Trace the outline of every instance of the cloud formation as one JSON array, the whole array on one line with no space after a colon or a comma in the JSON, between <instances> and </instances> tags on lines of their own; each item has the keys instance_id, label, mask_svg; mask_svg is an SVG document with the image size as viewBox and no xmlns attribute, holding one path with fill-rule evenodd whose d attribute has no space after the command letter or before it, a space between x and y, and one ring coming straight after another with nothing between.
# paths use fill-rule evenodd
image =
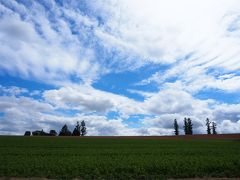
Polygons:
<instances>
[{"instance_id":1,"label":"cloud formation","mask_svg":"<svg viewBox=\"0 0 240 180\"><path fill-rule=\"evenodd\" d=\"M182 129L182 119L187 116L193 119L195 133L205 133L205 121L207 117L218 123L218 133L230 133L239 132L240 110L240 99L228 97L236 97L240 90L239 58L240 48L240 2L236 0L184 0L180 1L174 0L165 1L146 0L78 1L70 0L61 2L53 1L0 1L0 76L5 78L0 83L0 134L22 134L24 130L59 128L65 123L73 127L76 121L85 119L87 124L89 135L160 135L173 134L172 127L173 120L177 118ZM40 87L32 87L31 81L37 83ZM124 80L118 83L116 76ZM12 77L21 79L15 82ZM42 84L51 86L41 88ZM27 81L29 83L18 83ZM206 97L202 98L205 92Z\"/></svg>"},{"instance_id":2,"label":"cloud formation","mask_svg":"<svg viewBox=\"0 0 240 180\"><path fill-rule=\"evenodd\" d=\"M84 41L80 40L81 36L76 33L82 33L80 28L79 32L73 33L74 29L71 28L71 18L78 23L76 26L89 27L94 26L94 23L88 18L76 13L75 10L70 11L68 8L60 7L53 1L51 5L52 11L48 11L50 7L46 7L42 4L36 2L32 2L29 8L23 3L18 3L15 1L9 2L2 2L0 10L2 14L0 26L1 58L0 68L10 74L10 75L19 76L26 79L33 78L40 81L44 81L50 83L61 84L65 82L71 82L70 77L75 75L80 81L88 82L95 78L99 67L99 63L95 61L95 52L91 49L83 45ZM82 31L85 33L88 31Z\"/></svg>"}]
</instances>

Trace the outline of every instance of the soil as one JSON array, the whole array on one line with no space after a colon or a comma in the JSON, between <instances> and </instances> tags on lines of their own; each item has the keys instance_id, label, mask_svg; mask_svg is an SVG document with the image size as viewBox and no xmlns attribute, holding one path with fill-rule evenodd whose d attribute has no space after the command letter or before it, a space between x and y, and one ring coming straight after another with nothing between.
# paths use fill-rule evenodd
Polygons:
<instances>
[{"instance_id":1,"label":"soil","mask_svg":"<svg viewBox=\"0 0 240 180\"><path fill-rule=\"evenodd\" d=\"M170 180L240 180L240 178L215 178L209 177L205 177L203 178L191 178L175 179L167 179ZM0 178L0 180L53 180L55 179L40 178L20 178L12 177L10 178ZM79 179L72 179L75 180L81 180Z\"/></svg>"},{"instance_id":2,"label":"soil","mask_svg":"<svg viewBox=\"0 0 240 180\"><path fill-rule=\"evenodd\" d=\"M188 135L170 136L86 136L82 138L106 138L123 139L227 139L240 140L240 133L238 134L219 134L215 135L211 134L212 135L202 134Z\"/></svg>"}]
</instances>

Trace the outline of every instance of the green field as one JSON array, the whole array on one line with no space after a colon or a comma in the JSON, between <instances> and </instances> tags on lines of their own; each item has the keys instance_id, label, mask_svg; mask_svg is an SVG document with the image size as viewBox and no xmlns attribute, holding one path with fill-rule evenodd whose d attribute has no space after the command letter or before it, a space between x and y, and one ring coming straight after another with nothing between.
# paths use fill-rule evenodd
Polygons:
<instances>
[{"instance_id":1,"label":"green field","mask_svg":"<svg viewBox=\"0 0 240 180\"><path fill-rule=\"evenodd\" d=\"M154 179L198 177L240 177L240 140L182 140L138 139L92 138L52 137L8 137L0 136L0 177L41 177L63 179L79 178L84 179Z\"/></svg>"}]
</instances>

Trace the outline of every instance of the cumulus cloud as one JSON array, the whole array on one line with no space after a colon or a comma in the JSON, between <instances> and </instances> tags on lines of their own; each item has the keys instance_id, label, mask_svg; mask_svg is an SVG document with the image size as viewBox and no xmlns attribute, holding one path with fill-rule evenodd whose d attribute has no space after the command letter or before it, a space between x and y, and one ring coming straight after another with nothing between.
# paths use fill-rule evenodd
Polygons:
<instances>
[{"instance_id":1,"label":"cumulus cloud","mask_svg":"<svg viewBox=\"0 0 240 180\"><path fill-rule=\"evenodd\" d=\"M222 133L230 133L228 132L235 133L239 133L240 129L240 120L236 121L238 122L233 122L230 120L223 120L217 128L217 132Z\"/></svg>"},{"instance_id":2,"label":"cumulus cloud","mask_svg":"<svg viewBox=\"0 0 240 180\"><path fill-rule=\"evenodd\" d=\"M204 114L205 115L210 114L209 106L215 102L211 99L207 100L199 100L195 99L192 95L184 91L169 89L163 90L156 93L148 93L144 101L138 101L134 100L122 95L118 95L113 93L99 90L87 85L82 85L78 86L73 86L63 87L59 89L50 90L46 90L43 94L44 99L58 108L71 109L75 109L84 112L89 112L106 113L110 111L116 111L120 113L123 117L127 115L142 114L154 114L156 115L168 113L181 113L187 115L195 114L198 115Z\"/></svg>"},{"instance_id":3,"label":"cumulus cloud","mask_svg":"<svg viewBox=\"0 0 240 180\"><path fill-rule=\"evenodd\" d=\"M106 113L110 111L115 111L119 112L123 116L127 116L131 114L143 114L144 112L141 107L141 103L127 97L119 95L104 91L97 90L90 86L86 85L82 85L80 86L73 86L63 87L57 90L49 90L44 92L44 98L49 102L53 104L59 108L64 108L69 109L67 108L76 109L85 112L89 112Z\"/></svg>"},{"instance_id":4,"label":"cumulus cloud","mask_svg":"<svg viewBox=\"0 0 240 180\"><path fill-rule=\"evenodd\" d=\"M214 116L216 121L219 122L223 121L224 120L231 120L235 122L239 120L240 120L240 104L219 104L221 105L216 105L216 107L214 109Z\"/></svg>"},{"instance_id":5,"label":"cumulus cloud","mask_svg":"<svg viewBox=\"0 0 240 180\"><path fill-rule=\"evenodd\" d=\"M24 130L36 128L41 128L41 126L39 123L43 114L52 112L55 108L49 104L30 98L26 97L4 96L0 96L0 112L4 114L0 117L1 123L0 128L0 132L3 134L7 134L12 133L21 134L25 131Z\"/></svg>"},{"instance_id":6,"label":"cumulus cloud","mask_svg":"<svg viewBox=\"0 0 240 180\"><path fill-rule=\"evenodd\" d=\"M42 130L47 131L51 129L56 129L58 132L64 124L68 124L70 129L73 129L77 121L85 120L87 128L88 135L105 135L103 136L112 135L139 135L137 130L129 128L123 121L122 119L108 119L104 116L98 115L86 115L79 113L69 116L62 114L57 113L57 108L48 103L43 101L33 99L33 98L9 96L0 96L0 111L2 114L0 117L1 122L0 127L0 134L17 134L22 135L26 129L31 131L44 129Z\"/></svg>"},{"instance_id":7,"label":"cumulus cloud","mask_svg":"<svg viewBox=\"0 0 240 180\"><path fill-rule=\"evenodd\" d=\"M186 115L197 114L195 113L202 114L206 114L208 111L208 105L209 101L197 100L193 98L190 94L184 91L178 90L169 89L167 90L163 90L156 94L145 100L145 103L150 112L157 114L168 113L180 113L178 112L185 113Z\"/></svg>"},{"instance_id":8,"label":"cumulus cloud","mask_svg":"<svg viewBox=\"0 0 240 180\"><path fill-rule=\"evenodd\" d=\"M237 132L240 117L239 105L235 105L215 103L210 100L196 100L189 93L170 90L164 90L157 93L153 94L142 102L136 101L123 96L95 89L89 86L75 86L71 87L63 87L59 89L47 90L43 93L43 99L35 99L31 97L26 97L20 94L11 94L0 96L0 117L1 121L0 130L1 134L21 134L26 130L44 129L46 132L53 128L59 130L64 123L68 124L72 130L77 121L85 120L88 128L88 135L169 135L173 134L173 120L177 118L181 132L182 134L183 121L184 117L189 117L193 120L194 128L194 133L205 133L205 121L207 116L218 123L218 132L228 133L231 132ZM139 127L129 127L127 121L130 116L138 114L143 114L143 119L138 121ZM109 111L118 112L121 116L114 118L110 118L106 116ZM74 110L75 108L76 112L71 114L66 113L69 110ZM31 94L30 90L27 94Z\"/></svg>"},{"instance_id":9,"label":"cumulus cloud","mask_svg":"<svg viewBox=\"0 0 240 180\"><path fill-rule=\"evenodd\" d=\"M222 104L210 99L204 100L195 99L190 93L177 89L165 89L156 93L142 94L145 96L145 100L141 102L119 95L95 89L89 86L76 86L72 87L64 87L57 90L49 90L44 92L44 99L54 105L55 107L69 109L76 109L82 112L96 113L99 115L105 115L111 111L120 113L120 118L127 118L131 115L141 114L154 116L144 118L144 120L140 121L141 127L134 130L136 134L154 135L161 134L173 134L172 125L175 118L179 120L180 126L182 130L184 117L189 117L193 120L194 126L194 133L205 133L205 121L207 117L219 123L226 119L233 120L238 120L240 116L239 113L239 105ZM225 132L231 132L231 127L225 127ZM221 129L222 125L218 128ZM132 92L139 93L134 91Z\"/></svg>"}]
</instances>

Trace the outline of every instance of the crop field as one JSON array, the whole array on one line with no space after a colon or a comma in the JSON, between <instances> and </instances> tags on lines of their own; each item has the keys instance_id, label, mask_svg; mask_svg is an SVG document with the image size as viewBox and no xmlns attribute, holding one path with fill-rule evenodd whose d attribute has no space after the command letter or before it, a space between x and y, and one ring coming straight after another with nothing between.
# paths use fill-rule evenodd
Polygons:
<instances>
[{"instance_id":1,"label":"crop field","mask_svg":"<svg viewBox=\"0 0 240 180\"><path fill-rule=\"evenodd\" d=\"M177 139L139 138L117 138L111 137L105 138L83 137L32 137L0 136L0 177L39 177L59 179L70 179L74 178L83 179L157 179L199 177L240 177L240 139L189 139L181 138Z\"/></svg>"}]
</instances>

